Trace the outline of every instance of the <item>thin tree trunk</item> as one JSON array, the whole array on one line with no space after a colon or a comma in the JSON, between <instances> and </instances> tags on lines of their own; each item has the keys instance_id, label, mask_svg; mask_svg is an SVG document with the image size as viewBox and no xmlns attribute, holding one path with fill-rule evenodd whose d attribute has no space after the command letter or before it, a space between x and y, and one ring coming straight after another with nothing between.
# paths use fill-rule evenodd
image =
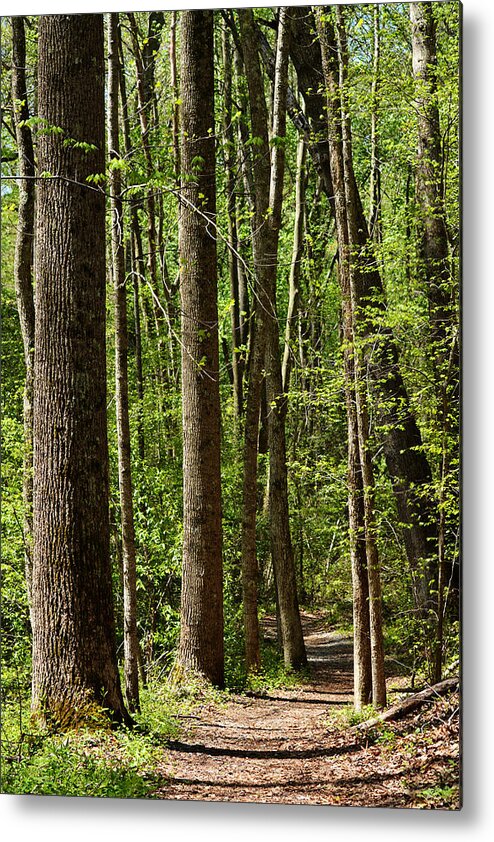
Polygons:
<instances>
[{"instance_id":1,"label":"thin tree trunk","mask_svg":"<svg viewBox=\"0 0 494 842\"><path fill-rule=\"evenodd\" d=\"M11 17L12 33L12 88L13 110L18 152L18 189L19 193L17 231L14 261L14 283L22 337L26 375L23 398L24 450L23 479L23 530L25 575L29 609L32 602L32 561L33 449L33 385L35 318L33 288L33 260L35 193L35 172L33 144L31 130L26 122L29 118L28 98L26 80L26 49L24 19L20 17Z\"/></svg>"},{"instance_id":2,"label":"thin tree trunk","mask_svg":"<svg viewBox=\"0 0 494 842\"><path fill-rule=\"evenodd\" d=\"M40 16L39 21L39 68L38 87L39 117L49 125L60 127L64 132L40 135L38 150L39 169L60 177L40 179L36 226L36 293L34 435L34 540L32 601L33 647L32 708L42 722L65 727L86 721L108 710L116 720L128 720L121 692L117 661L110 563L105 328L105 194L87 183L87 177L105 169L104 31L102 14ZM66 138L92 145L87 151L65 142Z\"/></svg>"},{"instance_id":3,"label":"thin tree trunk","mask_svg":"<svg viewBox=\"0 0 494 842\"><path fill-rule=\"evenodd\" d=\"M383 707L386 703L386 684L385 680L380 573L374 507L374 481L371 455L369 447L369 421L366 388L360 343L359 328L362 283L360 273L358 246L358 225L355 210L358 204L356 198L356 184L353 171L352 139L347 94L347 72L348 58L346 36L342 7L338 6L336 10L338 41L339 81L342 115L342 136L344 179L349 247L349 269L353 360L355 383L354 387L360 464L362 473L366 553L369 599L369 629L371 650L372 700L376 707Z\"/></svg>"},{"instance_id":4,"label":"thin tree trunk","mask_svg":"<svg viewBox=\"0 0 494 842\"><path fill-rule=\"evenodd\" d=\"M169 51L170 67L170 81L173 100L172 111L172 132L174 163L175 180L178 187L180 183L181 164L180 155L179 114L179 95L176 54L176 35L177 15L177 11L172 11L171 14Z\"/></svg>"},{"instance_id":5,"label":"thin tree trunk","mask_svg":"<svg viewBox=\"0 0 494 842\"><path fill-rule=\"evenodd\" d=\"M432 473L423 449L421 433L411 409L409 397L400 371L398 350L391 329L383 324L386 313L386 296L374 256L369 250L369 236L360 198L357 190L357 218L362 259L367 259L366 271L362 273L362 297L368 306L368 318L362 328L362 339L368 336L366 358L376 411L377 425L382 428L383 450L389 475L393 486L399 521L403 524L403 537L413 581L413 594L417 609L422 613L427 613L430 600L429 585L430 572L424 571L428 558L434 555L437 544L437 526L434 502L431 497ZM327 142L322 136L320 84L323 72L319 40L314 37L315 28L313 12L303 7L291 9L291 56L295 66L300 90L304 99L313 139L309 151L322 180L323 188L334 209L332 179Z\"/></svg>"},{"instance_id":6,"label":"thin tree trunk","mask_svg":"<svg viewBox=\"0 0 494 842\"><path fill-rule=\"evenodd\" d=\"M137 407L137 428L139 460L144 461L145 451L144 422L143 414L144 410L144 383L142 349L142 337L140 311L140 297L139 293L140 285L144 280L145 269L138 217L137 205L134 201L130 207L130 241L131 267L133 282L133 298L134 316L136 377L138 406ZM125 77L123 70L123 47L121 35L121 25L120 20L117 30L118 52L118 66L120 97L122 109L122 118L125 154L127 159L131 157L132 149Z\"/></svg>"},{"instance_id":7,"label":"thin tree trunk","mask_svg":"<svg viewBox=\"0 0 494 842\"><path fill-rule=\"evenodd\" d=\"M231 359L233 383L234 411L235 419L239 419L243 411L243 374L242 353L239 349L241 345L238 267L238 244L236 213L236 196L235 175L233 165L235 157L235 147L234 132L232 120L232 72L231 49L228 31L224 25L222 32L222 44L224 75L224 115L225 153L228 227L228 236L231 247L228 251L230 282L231 310L231 326L232 340Z\"/></svg>"},{"instance_id":8,"label":"thin tree trunk","mask_svg":"<svg viewBox=\"0 0 494 842\"><path fill-rule=\"evenodd\" d=\"M160 409L161 416L163 406L164 366L167 358L163 337L163 325L165 321L169 323L169 315L161 303L158 286L158 242L156 224L156 202L155 189L150 185L146 192L148 255L148 271L158 349L158 358L157 375ZM142 53L137 22L133 13L127 13L130 25L136 69L138 109L141 133L141 140L148 180L152 179L154 168L150 143L150 133L151 129L149 116L150 104L148 87L149 81L146 76L146 70ZM171 342L171 330L169 336Z\"/></svg>"},{"instance_id":9,"label":"thin tree trunk","mask_svg":"<svg viewBox=\"0 0 494 842\"><path fill-rule=\"evenodd\" d=\"M378 120L380 85L380 6L376 3L373 10L374 42L373 69L371 96L371 159L369 221L368 226L371 238L377 243L382 242L381 217L381 175L378 136Z\"/></svg>"},{"instance_id":10,"label":"thin tree trunk","mask_svg":"<svg viewBox=\"0 0 494 842\"><path fill-rule=\"evenodd\" d=\"M119 92L118 13L111 13L108 22L108 141L110 164L109 182L111 201L112 227L111 231L114 291L115 299L115 370L117 438L123 562L124 641L124 668L126 699L130 711L139 710L139 682L137 616L136 553L132 488L128 380L128 345L126 279L123 232L124 226L121 174L118 167L111 169L111 163L120 161L118 96Z\"/></svg>"},{"instance_id":11,"label":"thin tree trunk","mask_svg":"<svg viewBox=\"0 0 494 842\"><path fill-rule=\"evenodd\" d=\"M252 184L245 173L246 189L255 209L252 228L252 239L255 273L254 322L250 330L250 351L247 370L248 380L245 415L243 464L242 562L243 611L244 617L246 667L248 672L256 670L260 663L258 609L258 569L256 549L257 484L260 410L266 339L265 321L266 291L262 281L261 269L263 257L264 236L267 229L265 215L269 201L269 185L270 171L269 158L253 149ZM267 120L259 61L252 44L252 16L249 10L238 10L244 50L244 64L250 96L249 101L253 136L262 136L267 148ZM248 136L241 139L243 152L248 149Z\"/></svg>"},{"instance_id":12,"label":"thin tree trunk","mask_svg":"<svg viewBox=\"0 0 494 842\"><path fill-rule=\"evenodd\" d=\"M181 614L181 630L178 661L186 669L198 670L219 687L224 684L220 448L220 418L216 241L211 234L209 219L215 222L216 207L215 174L213 11L183 11L181 18L181 69L182 181L179 232L181 271L182 335L182 363L184 483L184 523ZM204 162L199 173L196 168L198 158Z\"/></svg>"},{"instance_id":13,"label":"thin tree trunk","mask_svg":"<svg viewBox=\"0 0 494 842\"><path fill-rule=\"evenodd\" d=\"M239 10L244 61L249 90L252 134L259 139L254 168L256 216L255 259L260 321L256 325L256 337L265 337L266 388L268 407L268 430L270 461L269 479L271 547L278 597L285 663L298 669L307 663L298 603L295 569L289 521L285 431L278 320L276 313L276 275L279 228L281 223L288 60L288 10L285 6L280 10L273 105L273 144L271 165L269 160L268 119L261 74L254 21L252 10Z\"/></svg>"},{"instance_id":14,"label":"thin tree trunk","mask_svg":"<svg viewBox=\"0 0 494 842\"><path fill-rule=\"evenodd\" d=\"M367 564L364 496L364 485L360 458L357 397L355 387L355 365L354 330L352 306L351 257L351 248L346 190L345 151L342 140L345 131L342 119L338 64L334 35L331 23L324 20L320 10L317 10L317 21L327 95L327 108L332 177L333 181L339 260L338 268L342 299L346 407L347 411L348 433L349 522L353 596L354 638L354 705L358 711L370 701L372 693L372 679L369 612L369 585Z\"/></svg>"},{"instance_id":15,"label":"thin tree trunk","mask_svg":"<svg viewBox=\"0 0 494 842\"><path fill-rule=\"evenodd\" d=\"M306 152L306 143L303 137L298 141L295 193L295 215L293 244L289 280L289 299L285 331L285 343L282 367L282 375L283 391L286 395L289 390L291 370L294 353L292 347L294 332L297 323L300 303L300 294L299 283L304 243L305 222Z\"/></svg>"}]
</instances>

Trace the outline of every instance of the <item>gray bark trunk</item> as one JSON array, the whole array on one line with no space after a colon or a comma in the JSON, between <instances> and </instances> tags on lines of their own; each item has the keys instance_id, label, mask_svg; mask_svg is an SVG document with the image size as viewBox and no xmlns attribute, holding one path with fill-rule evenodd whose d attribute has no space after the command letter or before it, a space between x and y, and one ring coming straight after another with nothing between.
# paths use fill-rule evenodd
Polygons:
<instances>
[{"instance_id":1,"label":"gray bark trunk","mask_svg":"<svg viewBox=\"0 0 494 842\"><path fill-rule=\"evenodd\" d=\"M38 142L39 170L53 174L40 180L36 225L36 291L34 437L34 541L32 607L33 639L32 708L41 721L63 727L78 724L107 709L116 720L129 719L123 704L116 655L109 535L106 364L105 343L105 194L87 183L87 176L105 171L104 50L103 15L42 15L39 20L39 65L38 88L39 116L47 125L59 127L64 132L42 134ZM93 144L87 151L73 145L72 141Z\"/></svg>"},{"instance_id":2,"label":"gray bark trunk","mask_svg":"<svg viewBox=\"0 0 494 842\"><path fill-rule=\"evenodd\" d=\"M220 421L216 243L214 226L216 213L215 162L213 13L209 11L185 11L181 17L181 69L182 183L179 226L179 243L181 267L182 346L184 528L182 578L181 628L178 661L185 668L199 671L215 684L221 686L224 682L220 446Z\"/></svg>"},{"instance_id":3,"label":"gray bark trunk","mask_svg":"<svg viewBox=\"0 0 494 842\"><path fill-rule=\"evenodd\" d=\"M348 441L349 526L353 593L354 643L354 705L358 711L371 700L372 690L368 572L367 568L364 490L359 444L358 409L355 386L356 366L353 329L350 228L348 219L347 192L348 169L345 165L345 154L349 153L342 140L345 136L345 128L343 124L338 62L333 28L331 24L323 21L321 13L317 11L317 22L322 54L322 63L325 76L331 168L334 188L335 213L339 258L338 269L342 300L346 405L347 409Z\"/></svg>"},{"instance_id":4,"label":"gray bark trunk","mask_svg":"<svg viewBox=\"0 0 494 842\"><path fill-rule=\"evenodd\" d=\"M295 331L298 322L300 302L300 292L299 285L304 244L305 223L306 149L306 141L302 138L298 142L296 181L295 190L296 198L293 245L289 279L289 299L285 332L285 343L282 367L282 377L283 391L285 396L289 390L291 370L295 353L293 346Z\"/></svg>"}]
</instances>

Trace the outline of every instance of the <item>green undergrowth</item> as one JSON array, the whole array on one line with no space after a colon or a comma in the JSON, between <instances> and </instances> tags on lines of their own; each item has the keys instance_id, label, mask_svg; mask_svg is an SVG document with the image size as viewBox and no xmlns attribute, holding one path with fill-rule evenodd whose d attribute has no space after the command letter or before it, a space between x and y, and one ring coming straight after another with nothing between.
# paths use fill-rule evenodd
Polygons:
<instances>
[{"instance_id":1,"label":"green undergrowth","mask_svg":"<svg viewBox=\"0 0 494 842\"><path fill-rule=\"evenodd\" d=\"M220 704L225 696L200 679L187 676L187 680L176 683L151 681L141 692L141 711L134 715L134 726L130 728L73 729L64 733L46 733L37 728L29 717L29 693L4 696L2 711L1 750L1 791L5 793L24 794L101 797L110 798L150 798L157 787L165 782L156 770L167 741L178 738L182 732L182 719L199 705L214 702Z\"/></svg>"},{"instance_id":2,"label":"green undergrowth","mask_svg":"<svg viewBox=\"0 0 494 842\"><path fill-rule=\"evenodd\" d=\"M267 693L272 690L284 687L285 688L300 686L309 680L309 673L308 669L296 671L285 665L279 651L275 645L270 643L263 646L262 651L262 656L261 667L259 671L250 673L246 678L245 683L245 690L257 693Z\"/></svg>"},{"instance_id":3,"label":"green undergrowth","mask_svg":"<svg viewBox=\"0 0 494 842\"><path fill-rule=\"evenodd\" d=\"M212 704L222 708L227 702L233 689L265 694L274 688L296 686L307 679L307 672L294 672L284 666L282 656L272 643L263 645L262 668L258 673L247 676L239 670L227 690L218 690L197 674L172 674L166 679L151 672L147 686L140 691L141 710L133 715L134 727L83 727L49 733L37 726L30 714L30 683L28 670L16 672L9 668L3 670L3 686L1 740L1 792L21 794L131 798L152 797L157 787L165 782L159 775L159 762L168 741L179 738L183 733L187 716L201 706Z\"/></svg>"}]
</instances>

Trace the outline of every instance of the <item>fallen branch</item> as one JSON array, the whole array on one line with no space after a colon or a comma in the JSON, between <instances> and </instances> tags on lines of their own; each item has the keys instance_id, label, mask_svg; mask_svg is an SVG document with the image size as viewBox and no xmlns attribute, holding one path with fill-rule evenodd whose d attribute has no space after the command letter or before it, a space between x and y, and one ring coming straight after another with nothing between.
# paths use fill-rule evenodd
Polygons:
<instances>
[{"instance_id":1,"label":"fallen branch","mask_svg":"<svg viewBox=\"0 0 494 842\"><path fill-rule=\"evenodd\" d=\"M439 697L455 689L459 686L459 678L456 676L442 681L419 692L412 696L407 698L392 706L382 713L353 727L358 730L365 730L386 721L397 719L420 706L427 701L436 697Z\"/></svg>"}]
</instances>

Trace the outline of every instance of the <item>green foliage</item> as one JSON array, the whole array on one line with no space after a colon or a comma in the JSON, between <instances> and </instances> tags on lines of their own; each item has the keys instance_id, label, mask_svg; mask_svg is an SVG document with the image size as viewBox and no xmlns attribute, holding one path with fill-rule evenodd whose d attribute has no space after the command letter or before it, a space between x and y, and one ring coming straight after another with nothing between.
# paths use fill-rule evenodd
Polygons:
<instances>
[{"instance_id":1,"label":"green foliage","mask_svg":"<svg viewBox=\"0 0 494 842\"><path fill-rule=\"evenodd\" d=\"M170 95L170 68L166 49L155 52L154 83L158 94L144 149L133 93L129 99L130 154L109 161L107 171L120 170L125 190L124 238L128 261L129 371L132 473L137 551L138 631L149 687L142 690L143 708L136 730L115 735L127 764L121 780L102 757L90 767L84 759L83 739L22 738L21 759L9 785L21 789L24 771L26 787L43 788L58 762L75 788L70 764L96 795L105 787L136 792L150 783L136 777L131 755L146 752L157 735L175 733L176 698L163 682L174 661L179 636L182 534L182 428L180 374L180 297L178 287L178 207L170 126L175 96ZM291 528L300 600L307 607L323 607L333 627L352 627L352 590L348 539L347 442L336 240L329 206L309 161L307 172L307 222L299 285L301 307L290 349L293 361L286 422ZM377 107L382 190L382 240L374 247L388 303L371 339L376 349L389 327L396 337L402 371L433 475L429 493L443 513L447 562L458 564L459 493L458 402L452 399L446 432L437 425L437 386L448 378L446 369L433 370L428 305L419 259L420 215L415 196L414 173L417 151L417 119L411 68L409 11L402 3L381 5L381 68ZM219 130L217 158L218 294L220 336L228 351L220 361L225 644L226 686L259 692L301 680L286 670L275 646L265 645L261 672L247 678L244 665L240 562L242 487L242 422L234 419L232 391L228 376L232 344L228 233L227 156L234 160L238 245L253 305L252 210L239 166L242 155L256 159L263 141L249 133L248 109L244 107L245 79L234 79L233 144ZM22 406L24 363L13 281L14 250L19 196L15 179L2 184L2 447L3 451L2 564L3 681L7 719L28 721L30 627L24 576L22 481L23 445ZM382 572L385 645L397 671L426 677L426 656L431 647L430 627L416 614L400 522L382 450L385 429L376 427L376 406L370 401L371 441L376 488L377 535ZM438 104L443 135L443 189L454 290L459 276L458 3L433 3L438 39ZM369 203L371 89L373 69L373 6L362 4L345 8L350 54L348 100L352 123L354 165L366 215ZM107 326L112 554L119 653L122 657L123 613L116 429L114 409L114 333L112 293L109 288ZM286 138L272 137L271 146L284 146L287 160L279 251L277 297L281 354L288 303L288 283L293 235L297 132L289 120ZM268 523L262 511L268 457L259 457L259 511L257 540L261 610L270 610L274 597ZM144 255L137 295L142 340L143 400L138 400L135 312L129 229L131 200L135 202ZM156 199L159 232L157 293L150 288L147 195L151 189ZM46 125L35 113L34 85L28 84L32 132L60 135L62 145L90 154L93 145L63 136L62 128ZM450 590L447 602L444 661L447 666L458 658L459 632ZM15 177L16 157L8 105L2 127L3 173ZM124 72L128 92L135 90L135 61L124 37ZM217 62L216 123L223 126L224 68ZM37 27L27 28L29 73L35 65ZM9 68L10 23L2 19L5 66ZM148 15L136 14L142 45L147 42ZM10 103L10 73L2 74L2 101ZM189 178L202 174L204 160L196 155ZM248 131L244 148L238 149L237 124ZM90 185L104 185L107 172L88 176ZM204 691L182 689L181 705ZM10 737L8 756L17 754L17 738ZM272 18L272 10L258 9L255 17ZM155 294L166 313L155 314ZM139 432L144 440L144 456L139 455ZM162 37L169 37L167 15ZM273 46L275 33L268 29L267 36ZM247 357L248 343L239 346Z\"/></svg>"},{"instance_id":2,"label":"green foliage","mask_svg":"<svg viewBox=\"0 0 494 842\"><path fill-rule=\"evenodd\" d=\"M249 674L246 680L246 688L256 693L266 693L279 688L285 688L296 687L304 684L309 678L308 670L304 671L295 671L285 665L279 650L274 644L266 643L262 646L261 659L261 669L257 672Z\"/></svg>"}]
</instances>

